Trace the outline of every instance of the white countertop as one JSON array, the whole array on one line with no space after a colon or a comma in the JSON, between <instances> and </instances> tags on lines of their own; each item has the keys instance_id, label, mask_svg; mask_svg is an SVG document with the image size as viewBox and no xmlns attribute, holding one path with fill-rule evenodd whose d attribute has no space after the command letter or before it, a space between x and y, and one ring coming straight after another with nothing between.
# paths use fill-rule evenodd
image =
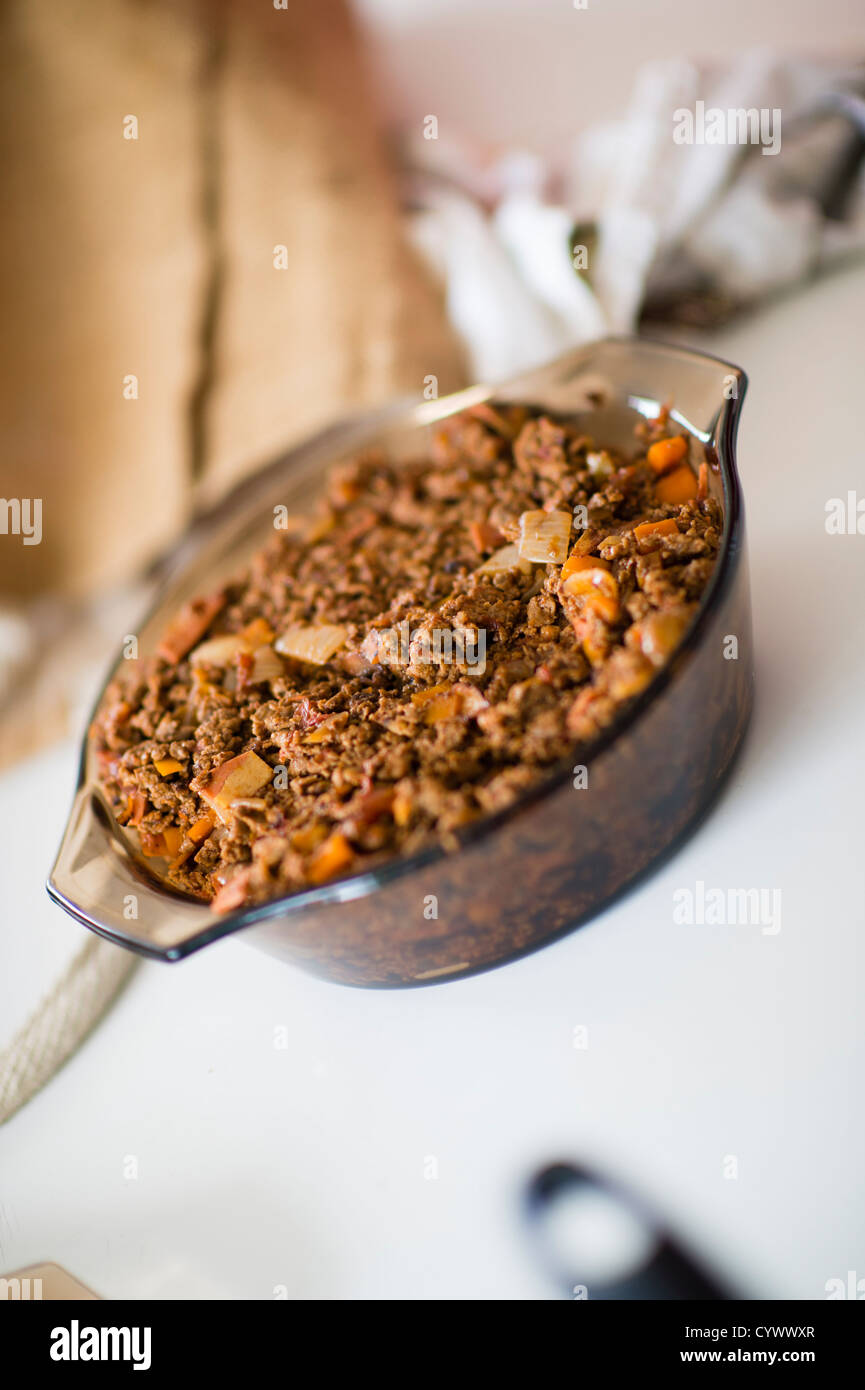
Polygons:
<instances>
[{"instance_id":1,"label":"white countertop","mask_svg":"<svg viewBox=\"0 0 865 1390\"><path fill-rule=\"evenodd\" d=\"M572 936L516 964L485 975L420 991L360 992L319 983L233 940L174 967L143 963L103 1024L59 1076L0 1132L0 1271L52 1258L106 1297L269 1298L283 1285L291 1297L543 1298L555 1292L535 1268L519 1224L518 1193L535 1167L559 1156L593 1160L651 1199L683 1235L751 1295L819 1298L828 1279L865 1271L862 980L863 889L862 800L865 536L829 536L824 525L826 500L864 486L862 437L865 270L841 273L710 341L751 375L739 443L748 514L759 680L757 708L747 745L720 805L678 855L627 899ZM43 883L71 792L74 754L63 748L0 780L4 850L0 977L0 1034L7 1036L84 934L45 897ZM780 888L782 931L673 924L672 893L699 880L718 886ZM588 1049L572 1046L578 1024L588 1026ZM724 1178L726 1156L738 1157L739 1178ZM123 1176L129 1155L138 1158L138 1179ZM424 1178L429 1156L438 1159L438 1179ZM288 1048L273 1046L279 1027L287 1028Z\"/></svg>"}]
</instances>

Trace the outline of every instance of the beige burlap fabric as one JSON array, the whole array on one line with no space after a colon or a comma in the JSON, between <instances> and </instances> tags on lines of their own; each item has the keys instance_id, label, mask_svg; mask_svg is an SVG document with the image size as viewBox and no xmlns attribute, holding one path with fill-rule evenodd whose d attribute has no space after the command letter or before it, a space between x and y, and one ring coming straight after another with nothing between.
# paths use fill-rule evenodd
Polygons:
<instances>
[{"instance_id":1,"label":"beige burlap fabric","mask_svg":"<svg viewBox=\"0 0 865 1390\"><path fill-rule=\"evenodd\" d=\"M25 547L18 536L0 536L0 597L56 590L88 595L135 573L183 530L202 486L217 492L283 446L345 411L404 393L422 394L424 376L437 375L442 392L460 383L460 358L439 297L404 242L401 217L357 35L345 0L275 6L230 0L11 0L0 9L0 132L7 214L0 225L0 290L5 308L0 354L1 496L42 498L43 542Z\"/></svg>"}]
</instances>

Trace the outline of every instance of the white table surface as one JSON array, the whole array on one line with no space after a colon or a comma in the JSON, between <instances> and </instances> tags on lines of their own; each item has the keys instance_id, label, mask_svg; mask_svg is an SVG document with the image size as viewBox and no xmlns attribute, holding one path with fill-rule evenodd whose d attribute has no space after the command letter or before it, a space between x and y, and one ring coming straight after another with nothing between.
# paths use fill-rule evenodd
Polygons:
<instances>
[{"instance_id":1,"label":"white table surface","mask_svg":"<svg viewBox=\"0 0 865 1390\"><path fill-rule=\"evenodd\" d=\"M534 1167L560 1155L592 1160L631 1183L747 1294L821 1298L827 1279L865 1272L862 979L863 888L862 799L865 536L827 536L825 501L864 486L862 439L865 271L837 275L714 339L714 347L750 372L739 447L749 520L759 685L757 707L746 750L715 813L674 859L627 899L572 936L516 964L485 975L420 991L360 992L319 983L233 940L177 966L143 963L106 1021L49 1087L0 1131L0 1271L52 1258L107 1297L270 1298L279 1285L292 1297L543 1298L555 1293L533 1265L519 1222L519 1193ZM84 933L47 900L42 884L72 789L73 752L60 748L0 780L4 851L0 967L0 1036L8 1036ZM671 894L701 878L708 885L781 889L782 930L674 925ZM572 1046L578 1024L589 1027L587 1050ZM738 1179L723 1177L728 1154L738 1157ZM138 1180L123 1176L129 1155L138 1160ZM424 1178L427 1157L438 1159L438 1179ZM278 1027L287 1028L288 1048L273 1047Z\"/></svg>"}]
</instances>

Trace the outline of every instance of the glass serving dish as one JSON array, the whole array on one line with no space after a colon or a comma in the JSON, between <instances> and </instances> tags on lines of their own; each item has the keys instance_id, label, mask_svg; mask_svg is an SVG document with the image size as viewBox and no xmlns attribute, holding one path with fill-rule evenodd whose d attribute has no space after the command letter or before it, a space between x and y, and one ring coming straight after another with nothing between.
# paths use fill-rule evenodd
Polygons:
<instances>
[{"instance_id":1,"label":"glass serving dish","mask_svg":"<svg viewBox=\"0 0 865 1390\"><path fill-rule=\"evenodd\" d=\"M277 459L197 521L168 561L160 594L138 630L140 655L150 655L167 621L184 602L236 573L273 530L274 507L311 512L328 466L374 444L396 459L423 456L427 434L444 417L488 399L521 402L571 416L600 443L634 451L634 423L672 401L671 420L688 436L692 465L708 461L710 492L721 502L725 520L720 556L694 618L673 658L596 742L551 770L510 808L464 827L456 849L430 849L220 917L164 882L114 819L99 787L94 757L84 739L77 791L47 892L79 922L121 945L158 960L177 961L232 934L332 981L361 986L408 986L446 980L514 959L585 922L672 851L709 808L728 773L747 726L753 695L753 652L743 507L735 459L735 437L747 379L737 367L697 352L637 339L608 339L570 352L544 367L494 388L481 385L436 401L390 407L336 425ZM573 776L577 763L586 766L587 778Z\"/></svg>"}]
</instances>

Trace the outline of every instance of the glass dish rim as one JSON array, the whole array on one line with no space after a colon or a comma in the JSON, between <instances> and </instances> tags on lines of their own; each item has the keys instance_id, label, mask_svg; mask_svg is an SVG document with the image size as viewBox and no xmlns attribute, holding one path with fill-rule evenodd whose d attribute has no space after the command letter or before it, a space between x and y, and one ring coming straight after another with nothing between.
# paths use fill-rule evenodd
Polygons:
<instances>
[{"instance_id":1,"label":"glass dish rim","mask_svg":"<svg viewBox=\"0 0 865 1390\"><path fill-rule=\"evenodd\" d=\"M711 433L704 438L716 448L725 506L725 521L718 561L697 610L672 659L656 672L646 689L624 706L615 720L583 749L578 744L508 806L478 818L457 832L458 845L452 849L435 842L408 856L395 855L378 865L311 888L296 890L217 917L207 904L169 885L135 854L114 817L97 780L88 771L90 725L119 662L115 655L88 717L80 753L73 807L86 789L98 800L107 835L135 865L147 887L165 899L201 909L202 928L170 946L148 943L101 922L62 892L54 878L64 851L65 835L46 885L50 898L88 929L142 955L161 960L177 961L227 936L274 919L288 919L308 909L366 897L395 880L451 855L458 855L563 786L573 774L572 760L581 750L587 766L606 752L664 692L698 647L705 628L733 582L742 552L744 508L736 457L736 434L749 377L740 367L716 355L652 337L608 335L560 354L555 360L497 383L474 385L435 400L435 419L448 417L469 404L491 399L525 377L531 378L556 365L609 346L656 349L668 355L723 368L738 381L736 394L720 402ZM201 540L217 531L243 489L253 485L265 490L268 479L287 469L295 456L338 435L347 424L385 430L410 411L423 411L415 399L360 412L297 442L238 483L191 522L172 553L173 561L137 626L142 629L158 609L173 577L183 568L182 557ZM670 418L682 420L694 439L700 436L673 408ZM644 398L628 395L623 403L629 405Z\"/></svg>"}]
</instances>

